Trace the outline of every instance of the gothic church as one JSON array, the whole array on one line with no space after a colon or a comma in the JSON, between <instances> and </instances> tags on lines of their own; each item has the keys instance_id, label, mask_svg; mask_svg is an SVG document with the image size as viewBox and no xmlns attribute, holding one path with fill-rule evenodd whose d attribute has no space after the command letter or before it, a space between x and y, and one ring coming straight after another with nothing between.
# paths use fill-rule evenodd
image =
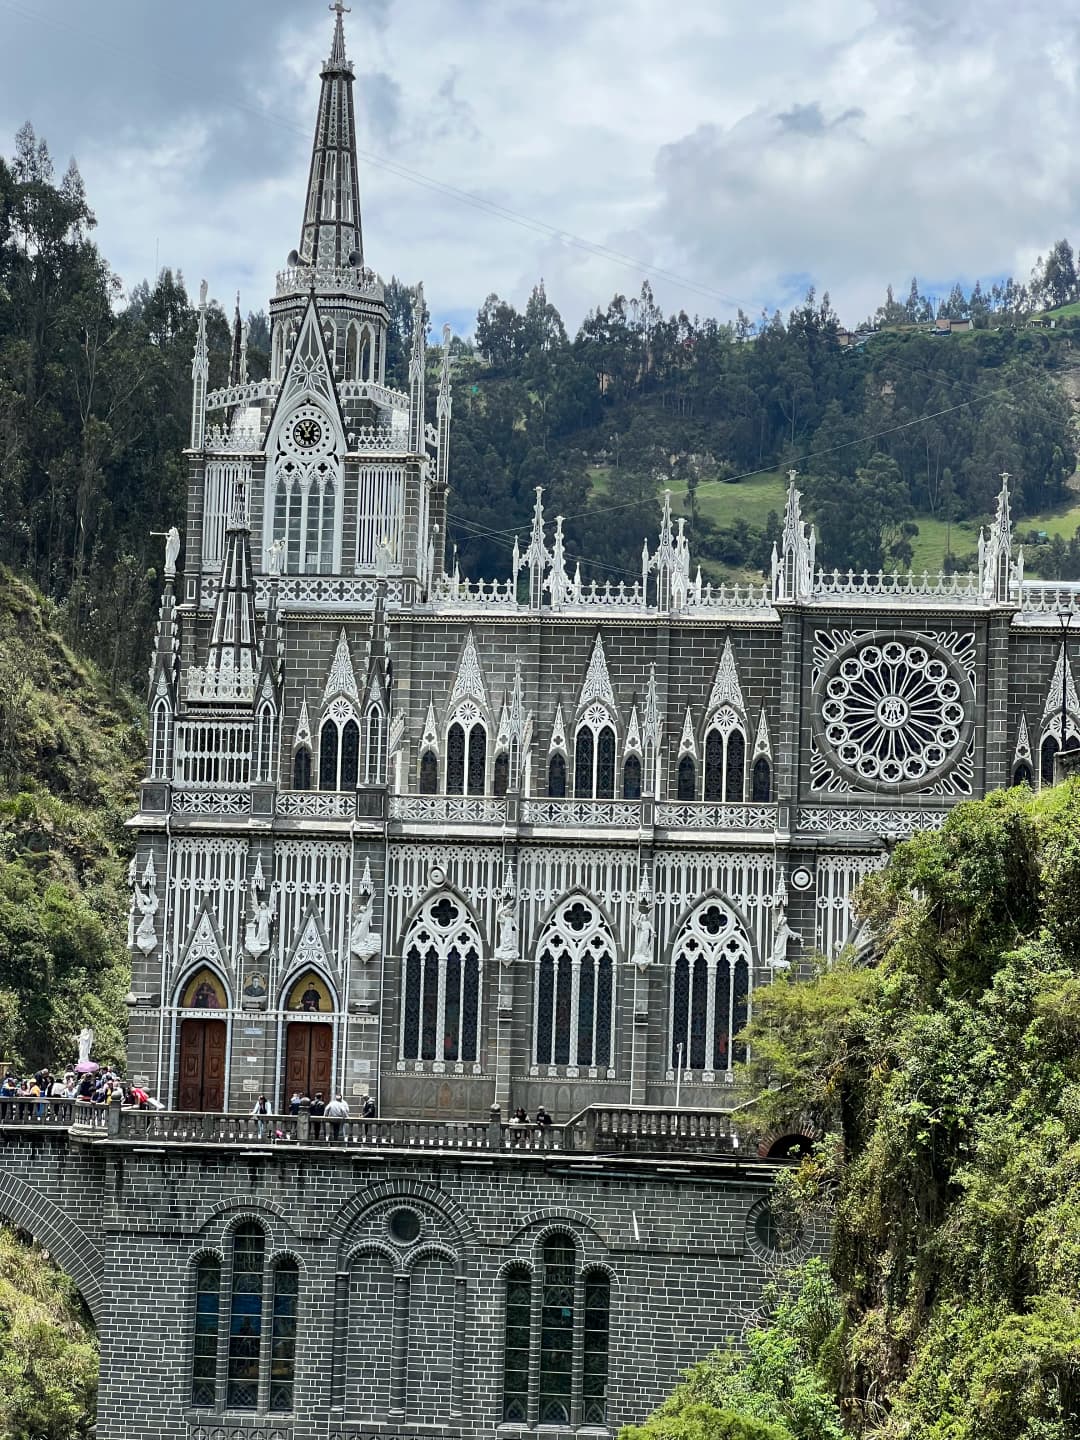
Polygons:
<instances>
[{"instance_id":1,"label":"gothic church","mask_svg":"<svg viewBox=\"0 0 1080 1440\"><path fill-rule=\"evenodd\" d=\"M339 12L324 70L299 244L276 279L269 379L250 382L241 350L229 386L208 393L205 285L194 361L188 504L180 575L178 532L171 538L150 680L150 743L132 866L130 1068L171 1110L248 1112L259 1093L280 1110L297 1094L372 1098L380 1115L477 1119L543 1104L562 1122L595 1103L725 1108L756 988L776 971L859 941L851 892L897 840L942 821L952 805L997 787L1050 780L1057 749L1080 736L1080 708L1057 613L1072 597L1028 580L1012 550L1007 476L975 575L823 573L792 476L781 546L761 586L704 584L668 505L635 584L586 584L566 566L562 517L547 517L539 490L532 525L495 581L470 580L445 564L453 383L446 332L438 392L428 403L422 290L417 288L407 393L386 384L388 307L362 241L352 73Z\"/></svg>"}]
</instances>

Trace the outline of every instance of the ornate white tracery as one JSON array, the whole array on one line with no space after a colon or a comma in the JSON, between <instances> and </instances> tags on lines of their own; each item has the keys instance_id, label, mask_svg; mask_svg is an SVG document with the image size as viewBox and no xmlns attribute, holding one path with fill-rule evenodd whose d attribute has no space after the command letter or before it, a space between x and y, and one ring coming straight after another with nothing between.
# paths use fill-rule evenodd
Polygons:
<instances>
[{"instance_id":1,"label":"ornate white tracery","mask_svg":"<svg viewBox=\"0 0 1080 1440\"><path fill-rule=\"evenodd\" d=\"M705 900L682 924L673 946L671 962L669 1074L680 1070L710 1082L716 1073L729 1073L744 1051L735 1038L749 1019L753 955L749 936L730 907L719 899Z\"/></svg>"},{"instance_id":2,"label":"ornate white tracery","mask_svg":"<svg viewBox=\"0 0 1080 1440\"><path fill-rule=\"evenodd\" d=\"M606 705L614 714L615 710L615 701L610 679L601 635L597 633L595 640L586 675L578 702L578 709L582 710L592 702L599 701Z\"/></svg>"},{"instance_id":3,"label":"ornate white tracery","mask_svg":"<svg viewBox=\"0 0 1080 1440\"><path fill-rule=\"evenodd\" d=\"M1044 707L1039 746L1040 762L1039 785L1053 784L1055 758L1059 750L1070 745L1080 744L1080 706L1073 671L1063 642L1060 649ZM1063 698L1065 713L1065 734L1062 736L1062 714Z\"/></svg>"},{"instance_id":4,"label":"ornate white tracery","mask_svg":"<svg viewBox=\"0 0 1080 1440\"><path fill-rule=\"evenodd\" d=\"M827 789L844 789L844 779L862 787L905 791L930 787L939 793L971 793L970 730L966 710L971 698L971 678L963 672L974 664L972 637L955 634L940 636L863 634L845 639L845 632L819 632L814 653L819 673L814 690L820 707L813 768L815 781Z\"/></svg>"},{"instance_id":5,"label":"ornate white tracery","mask_svg":"<svg viewBox=\"0 0 1080 1440\"><path fill-rule=\"evenodd\" d=\"M616 782L617 730L614 714L605 703L594 701L579 715L575 736L574 769L574 794L576 798L614 799Z\"/></svg>"},{"instance_id":6,"label":"ornate white tracery","mask_svg":"<svg viewBox=\"0 0 1080 1440\"><path fill-rule=\"evenodd\" d=\"M570 896L559 905L537 940L535 965L534 1058L542 1073L557 1073L558 1067L568 1067L570 1071L614 1076L613 1043L615 1003L615 943L609 927L597 905L581 894Z\"/></svg>"},{"instance_id":7,"label":"ornate white tracery","mask_svg":"<svg viewBox=\"0 0 1080 1440\"><path fill-rule=\"evenodd\" d=\"M442 892L427 899L409 927L402 946L400 1061L421 1068L469 1067L480 1072L482 945L477 927L463 902L454 894Z\"/></svg>"},{"instance_id":8,"label":"ornate white tracery","mask_svg":"<svg viewBox=\"0 0 1080 1440\"><path fill-rule=\"evenodd\" d=\"M1011 776L1013 784L1025 783L1034 785L1034 769L1026 715L1021 714L1013 756Z\"/></svg>"},{"instance_id":9,"label":"ornate white tracery","mask_svg":"<svg viewBox=\"0 0 1080 1440\"><path fill-rule=\"evenodd\" d=\"M347 842L292 840L278 842L275 848L276 889L279 893L277 938L283 955L292 955L309 918L309 901L317 910L336 971L347 951L348 911L351 882L351 845Z\"/></svg>"}]
</instances>

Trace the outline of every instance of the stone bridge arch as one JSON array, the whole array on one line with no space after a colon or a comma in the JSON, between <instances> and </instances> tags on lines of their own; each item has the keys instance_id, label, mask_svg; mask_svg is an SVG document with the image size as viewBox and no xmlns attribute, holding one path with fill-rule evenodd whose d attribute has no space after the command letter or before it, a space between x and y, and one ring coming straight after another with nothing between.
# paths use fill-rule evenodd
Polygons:
<instances>
[{"instance_id":1,"label":"stone bridge arch","mask_svg":"<svg viewBox=\"0 0 1080 1440\"><path fill-rule=\"evenodd\" d=\"M85 1234L76 1221L40 1191L8 1171L0 1169L0 1218L32 1236L49 1254L76 1285L85 1302L96 1325L100 1327L104 1317L102 1281L104 1270L104 1258L98 1246Z\"/></svg>"}]
</instances>

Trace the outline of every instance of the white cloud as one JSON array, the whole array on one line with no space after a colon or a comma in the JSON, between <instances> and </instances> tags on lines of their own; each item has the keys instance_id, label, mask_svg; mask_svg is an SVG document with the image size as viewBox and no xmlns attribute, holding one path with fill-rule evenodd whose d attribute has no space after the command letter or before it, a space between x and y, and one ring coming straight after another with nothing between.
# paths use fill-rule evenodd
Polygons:
<instances>
[{"instance_id":1,"label":"white cloud","mask_svg":"<svg viewBox=\"0 0 1080 1440\"><path fill-rule=\"evenodd\" d=\"M361 162L366 254L374 266L411 281L423 276L435 316L471 314L492 289L522 304L539 275L571 325L617 290L636 292L643 274L440 192L443 183L694 282L652 279L661 304L717 314L787 302L810 280L852 321L876 307L888 281L905 290L912 273L935 286L1011 271L1025 277L1036 253L1064 233L1077 237L1077 25L1045 0L1010 8L995 0L775 0L767 7L722 0L624 0L610 8L584 0L381 0L348 18L348 47L356 62L362 148L375 158L432 177L433 189L370 160ZM57 0L48 23L29 16L0 11L0 127L11 135L28 113L61 157L75 150L84 170L104 252L129 284L151 271L155 252L226 299L239 284L247 305L263 304L280 262L297 241L320 64L330 41L330 16L283 0L195 0L182 10L114 0L89 10L77 0Z\"/></svg>"}]
</instances>

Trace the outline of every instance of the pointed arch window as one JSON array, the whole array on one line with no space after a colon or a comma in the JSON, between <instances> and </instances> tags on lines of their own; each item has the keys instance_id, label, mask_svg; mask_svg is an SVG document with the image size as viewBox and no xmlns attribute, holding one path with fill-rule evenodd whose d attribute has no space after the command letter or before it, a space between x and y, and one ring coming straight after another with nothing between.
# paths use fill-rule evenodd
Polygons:
<instances>
[{"instance_id":1,"label":"pointed arch window","mask_svg":"<svg viewBox=\"0 0 1080 1440\"><path fill-rule=\"evenodd\" d=\"M632 754L625 758L623 768L623 783L622 792L624 800L640 800L642 791L642 764L639 756Z\"/></svg>"},{"instance_id":2,"label":"pointed arch window","mask_svg":"<svg viewBox=\"0 0 1080 1440\"><path fill-rule=\"evenodd\" d=\"M294 751L293 762L293 774L292 789L297 790L310 790L312 783L312 751L306 744L302 744Z\"/></svg>"},{"instance_id":3,"label":"pointed arch window","mask_svg":"<svg viewBox=\"0 0 1080 1440\"><path fill-rule=\"evenodd\" d=\"M499 751L495 757L493 771L493 792L496 797L505 797L508 788L510 763L509 754L505 751Z\"/></svg>"},{"instance_id":4,"label":"pointed arch window","mask_svg":"<svg viewBox=\"0 0 1080 1440\"><path fill-rule=\"evenodd\" d=\"M1012 782L1014 786L1026 785L1030 787L1033 785L1033 775L1031 765L1025 761L1020 761L1013 768Z\"/></svg>"},{"instance_id":5,"label":"pointed arch window","mask_svg":"<svg viewBox=\"0 0 1080 1440\"><path fill-rule=\"evenodd\" d=\"M612 1063L613 998L615 945L611 931L597 906L583 896L574 896L560 904L543 931L537 947L535 991L535 1063L539 1065L609 1069Z\"/></svg>"},{"instance_id":6,"label":"pointed arch window","mask_svg":"<svg viewBox=\"0 0 1080 1440\"><path fill-rule=\"evenodd\" d=\"M170 747L169 743L172 717L171 705L167 697L163 696L154 703L152 719L151 766L152 778L165 779L170 778Z\"/></svg>"},{"instance_id":7,"label":"pointed arch window","mask_svg":"<svg viewBox=\"0 0 1080 1440\"><path fill-rule=\"evenodd\" d=\"M486 793L487 745L487 731L476 705L470 705L461 708L447 732L447 771L446 775L447 795L482 795Z\"/></svg>"},{"instance_id":8,"label":"pointed arch window","mask_svg":"<svg viewBox=\"0 0 1080 1440\"><path fill-rule=\"evenodd\" d=\"M768 803L771 798L771 767L768 759L761 755L754 763L752 773L752 801L756 803Z\"/></svg>"},{"instance_id":9,"label":"pointed arch window","mask_svg":"<svg viewBox=\"0 0 1080 1440\"><path fill-rule=\"evenodd\" d=\"M360 732L359 726L347 701L340 699L333 703L320 728L319 747L319 789L324 790L348 790L356 788L359 776Z\"/></svg>"},{"instance_id":10,"label":"pointed arch window","mask_svg":"<svg viewBox=\"0 0 1080 1440\"><path fill-rule=\"evenodd\" d=\"M523 1423L527 1421L531 1338L531 1314L532 1276L527 1266L517 1265L509 1267L504 1277L504 1293L505 1315L503 1368L503 1420Z\"/></svg>"},{"instance_id":11,"label":"pointed arch window","mask_svg":"<svg viewBox=\"0 0 1080 1440\"><path fill-rule=\"evenodd\" d=\"M1041 764L1041 786L1052 786L1054 779L1054 762L1060 748L1056 735L1046 735L1042 743L1040 752Z\"/></svg>"},{"instance_id":12,"label":"pointed arch window","mask_svg":"<svg viewBox=\"0 0 1080 1440\"><path fill-rule=\"evenodd\" d=\"M403 996L400 1049L402 1060L479 1063L481 945L478 931L462 902L452 895L442 894L427 900L410 927L403 948Z\"/></svg>"},{"instance_id":13,"label":"pointed arch window","mask_svg":"<svg viewBox=\"0 0 1080 1440\"><path fill-rule=\"evenodd\" d=\"M711 718L705 740L704 797L706 801L737 803L743 801L745 790L745 769L746 741L740 717L732 707L724 707Z\"/></svg>"},{"instance_id":14,"label":"pointed arch window","mask_svg":"<svg viewBox=\"0 0 1080 1440\"><path fill-rule=\"evenodd\" d=\"M565 757L559 753L551 754L548 767L548 798L565 798L567 786L566 761Z\"/></svg>"},{"instance_id":15,"label":"pointed arch window","mask_svg":"<svg viewBox=\"0 0 1080 1440\"><path fill-rule=\"evenodd\" d=\"M286 1257L276 1263L273 1278L272 1322L271 1335L269 1408L271 1412L293 1412L294 1405L299 1286L299 1268L296 1260Z\"/></svg>"},{"instance_id":16,"label":"pointed arch window","mask_svg":"<svg viewBox=\"0 0 1080 1440\"><path fill-rule=\"evenodd\" d=\"M615 794L616 752L616 733L611 716L603 705L593 703L579 721L575 744L574 794L577 798L613 799Z\"/></svg>"},{"instance_id":17,"label":"pointed arch window","mask_svg":"<svg viewBox=\"0 0 1080 1440\"><path fill-rule=\"evenodd\" d=\"M582 1391L582 1419L585 1425L605 1425L607 1416L607 1389L611 1283L607 1273L599 1268L585 1271L584 1283L583 1368Z\"/></svg>"},{"instance_id":18,"label":"pointed arch window","mask_svg":"<svg viewBox=\"0 0 1080 1440\"><path fill-rule=\"evenodd\" d=\"M269 699L260 703L257 720L257 755L256 778L265 783L273 783L276 777L275 751L276 747L276 712L273 704Z\"/></svg>"},{"instance_id":19,"label":"pointed arch window","mask_svg":"<svg viewBox=\"0 0 1080 1440\"><path fill-rule=\"evenodd\" d=\"M692 801L696 799L696 768L693 756L685 753L678 762L677 779L677 798L681 801Z\"/></svg>"},{"instance_id":20,"label":"pointed arch window","mask_svg":"<svg viewBox=\"0 0 1080 1440\"><path fill-rule=\"evenodd\" d=\"M672 950L670 1074L680 1071L707 1074L731 1071L735 1062L746 1057L744 1047L734 1039L746 1024L749 1015L751 948L747 934L729 906L715 899L699 906L683 924Z\"/></svg>"},{"instance_id":21,"label":"pointed arch window","mask_svg":"<svg viewBox=\"0 0 1080 1440\"><path fill-rule=\"evenodd\" d=\"M346 333L344 364L344 375L347 380L360 379L358 360L359 356L359 325L353 320L348 326Z\"/></svg>"},{"instance_id":22,"label":"pointed arch window","mask_svg":"<svg viewBox=\"0 0 1080 1440\"><path fill-rule=\"evenodd\" d=\"M573 1386L574 1319L576 1278L576 1249L569 1236L555 1235L545 1243L543 1251L539 1383L539 1420L541 1424L570 1424Z\"/></svg>"},{"instance_id":23,"label":"pointed arch window","mask_svg":"<svg viewBox=\"0 0 1080 1440\"><path fill-rule=\"evenodd\" d=\"M340 564L340 538L338 522L341 490L342 465L336 421L316 404L304 403L288 414L278 430L272 467L268 465L265 495L268 511L267 534L284 543L286 572L293 574L331 574Z\"/></svg>"},{"instance_id":24,"label":"pointed arch window","mask_svg":"<svg viewBox=\"0 0 1080 1440\"><path fill-rule=\"evenodd\" d=\"M376 785L383 783L383 742L384 732L383 713L380 707L372 706L368 711L366 719L365 752L365 784Z\"/></svg>"},{"instance_id":25,"label":"pointed arch window","mask_svg":"<svg viewBox=\"0 0 1080 1440\"><path fill-rule=\"evenodd\" d=\"M427 749L422 755L420 760L419 783L419 794L434 795L438 793L438 758L435 752Z\"/></svg>"}]
</instances>

